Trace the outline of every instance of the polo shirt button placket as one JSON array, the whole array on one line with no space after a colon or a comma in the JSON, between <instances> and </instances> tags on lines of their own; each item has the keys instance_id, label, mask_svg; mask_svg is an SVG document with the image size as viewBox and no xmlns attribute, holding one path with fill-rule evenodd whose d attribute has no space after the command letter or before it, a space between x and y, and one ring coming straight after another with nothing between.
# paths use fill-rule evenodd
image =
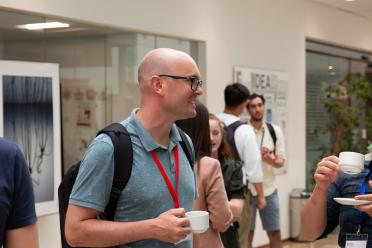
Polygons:
<instances>
[{"instance_id":1,"label":"polo shirt button placket","mask_svg":"<svg viewBox=\"0 0 372 248\"><path fill-rule=\"evenodd\" d=\"M171 151L166 152L168 153L169 162L170 166L170 170L172 174L176 174L175 161L174 163L173 154L173 150Z\"/></svg>"}]
</instances>

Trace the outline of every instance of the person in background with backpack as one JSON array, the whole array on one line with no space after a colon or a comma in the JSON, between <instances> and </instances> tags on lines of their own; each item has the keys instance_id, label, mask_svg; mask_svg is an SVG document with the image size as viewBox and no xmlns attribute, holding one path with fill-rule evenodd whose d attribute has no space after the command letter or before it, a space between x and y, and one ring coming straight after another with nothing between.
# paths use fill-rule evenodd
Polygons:
<instances>
[{"instance_id":1,"label":"person in background with backpack","mask_svg":"<svg viewBox=\"0 0 372 248\"><path fill-rule=\"evenodd\" d=\"M253 93L250 97L247 106L247 110L250 115L249 125L252 126L256 135L256 139L261 151L263 176L264 182L264 193L267 205L264 209L259 209L260 216L263 228L266 231L269 238L271 248L282 248L282 243L280 229L280 213L279 202L275 178L274 168L279 168L283 166L285 161L285 148L282 130L279 126L265 122L264 123L265 104L265 100L264 96ZM252 201L252 219L249 240L250 245L252 245L254 234L256 214L257 212L257 194L254 188L250 186L250 190L253 196Z\"/></svg>"},{"instance_id":2,"label":"person in background with backpack","mask_svg":"<svg viewBox=\"0 0 372 248\"><path fill-rule=\"evenodd\" d=\"M131 115L121 123L127 128L133 147L133 162L131 174L128 182L121 192L118 202L114 221L110 221L100 218L110 197L110 193L113 179L113 146L109 137L104 134L97 136L90 145L82 161L70 198L66 219L65 233L68 243L72 246L95 247L132 247L165 248L169 247L192 248L192 241L183 239L192 232L184 213L193 209L196 193L194 173L180 144L181 138L179 131L174 124L175 120L190 118L196 116L196 99L202 92L199 70L194 60L187 54L177 50L166 48L158 48L147 53L140 63L138 70L138 77L141 96L139 109L134 109Z\"/></svg>"},{"instance_id":3,"label":"person in background with backpack","mask_svg":"<svg viewBox=\"0 0 372 248\"><path fill-rule=\"evenodd\" d=\"M38 235L36 223L37 219L35 209L35 203L31 178L26 161L19 147L14 143L0 137L0 247L9 248L15 248L22 247L35 248L39 247L38 242Z\"/></svg>"},{"instance_id":4,"label":"person in background with backpack","mask_svg":"<svg viewBox=\"0 0 372 248\"><path fill-rule=\"evenodd\" d=\"M234 84L227 85L224 91L225 108L223 113L216 116L224 122L228 140L233 151L235 159L237 159L243 162L243 182L246 183L248 182L253 184L258 194L258 206L260 210L266 207L266 201L263 192L263 174L261 166L261 156L253 129L250 125L241 121L239 116L244 112L250 95L248 88L242 84L238 83L232 83ZM250 195L246 194L244 206L242 213L242 219L239 226L239 233L240 245L242 248L246 248L248 245L249 232L251 216L250 201Z\"/></svg>"},{"instance_id":5,"label":"person in background with backpack","mask_svg":"<svg viewBox=\"0 0 372 248\"><path fill-rule=\"evenodd\" d=\"M176 122L177 126L190 136L195 147L196 159L196 164L194 169L197 182L198 193L199 195L194 206L194 210L203 210L209 212L210 223L210 227L206 232L198 234L194 233L193 236L193 248L205 248L209 247L218 248L224 248L219 233L225 231L229 227L233 220L233 215L230 208L224 185L223 177L219 161L211 157L211 146L209 122L209 114L207 109L202 103L198 102L196 104L197 117L184 120L180 120Z\"/></svg>"},{"instance_id":6,"label":"person in background with backpack","mask_svg":"<svg viewBox=\"0 0 372 248\"><path fill-rule=\"evenodd\" d=\"M246 190L246 187L243 182L242 162L234 159L230 146L226 140L223 124L215 115L211 114L209 116L211 147L211 156L214 158L219 160L224 180L225 188L229 201L229 205L234 217L234 221L230 226L228 230L221 234L221 238L225 248L240 248L238 232L239 223L244 204L244 198Z\"/></svg>"}]
</instances>

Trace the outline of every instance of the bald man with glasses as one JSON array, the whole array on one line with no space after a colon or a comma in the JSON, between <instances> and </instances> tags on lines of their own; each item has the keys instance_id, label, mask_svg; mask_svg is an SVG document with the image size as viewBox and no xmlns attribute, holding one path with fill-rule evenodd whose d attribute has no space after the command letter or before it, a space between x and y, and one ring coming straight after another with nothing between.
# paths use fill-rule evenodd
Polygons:
<instances>
[{"instance_id":1,"label":"bald man with glasses","mask_svg":"<svg viewBox=\"0 0 372 248\"><path fill-rule=\"evenodd\" d=\"M194 174L186 156L180 145L181 138L178 129L173 123L177 120L186 119L196 116L196 98L203 93L201 87L202 83L199 70L194 60L187 54L177 50L166 48L161 48L150 51L140 62L138 72L138 78L141 94L140 107L133 110L130 116L122 122L129 132L133 146L133 170L127 185L121 193L115 216L115 221L108 221L97 218L103 212L108 200L112 183L113 167L113 144L107 135L100 135L92 142L85 156L71 194L66 219L66 239L72 246L99 247L117 246L122 247L138 247L165 248L169 247L192 248L192 240L185 237L191 232L189 220L185 217L185 212L192 210L196 196L195 180ZM157 158L166 175L161 174L155 158ZM167 177L171 185L165 183ZM171 194L173 186L175 195Z\"/></svg>"}]
</instances>

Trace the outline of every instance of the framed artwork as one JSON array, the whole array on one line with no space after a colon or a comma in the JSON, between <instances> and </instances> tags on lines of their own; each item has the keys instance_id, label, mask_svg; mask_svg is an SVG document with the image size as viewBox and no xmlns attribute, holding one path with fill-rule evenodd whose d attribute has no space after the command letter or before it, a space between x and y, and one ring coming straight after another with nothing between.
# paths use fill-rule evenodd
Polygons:
<instances>
[{"instance_id":1,"label":"framed artwork","mask_svg":"<svg viewBox=\"0 0 372 248\"><path fill-rule=\"evenodd\" d=\"M30 170L31 174L35 197L37 215L40 216L58 212L58 195L57 191L61 178L61 145L60 110L59 69L58 64L12 61L8 61L0 60L0 135L18 144L22 150Z\"/></svg>"}]
</instances>

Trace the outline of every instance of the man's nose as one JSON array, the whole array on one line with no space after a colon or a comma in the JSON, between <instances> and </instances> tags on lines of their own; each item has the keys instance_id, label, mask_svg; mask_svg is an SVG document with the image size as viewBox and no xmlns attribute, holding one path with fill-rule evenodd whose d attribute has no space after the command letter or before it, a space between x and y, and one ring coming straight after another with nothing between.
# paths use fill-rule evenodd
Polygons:
<instances>
[{"instance_id":1,"label":"man's nose","mask_svg":"<svg viewBox=\"0 0 372 248\"><path fill-rule=\"evenodd\" d=\"M200 84L194 92L195 95L202 95L203 93L203 89L201 85Z\"/></svg>"}]
</instances>

